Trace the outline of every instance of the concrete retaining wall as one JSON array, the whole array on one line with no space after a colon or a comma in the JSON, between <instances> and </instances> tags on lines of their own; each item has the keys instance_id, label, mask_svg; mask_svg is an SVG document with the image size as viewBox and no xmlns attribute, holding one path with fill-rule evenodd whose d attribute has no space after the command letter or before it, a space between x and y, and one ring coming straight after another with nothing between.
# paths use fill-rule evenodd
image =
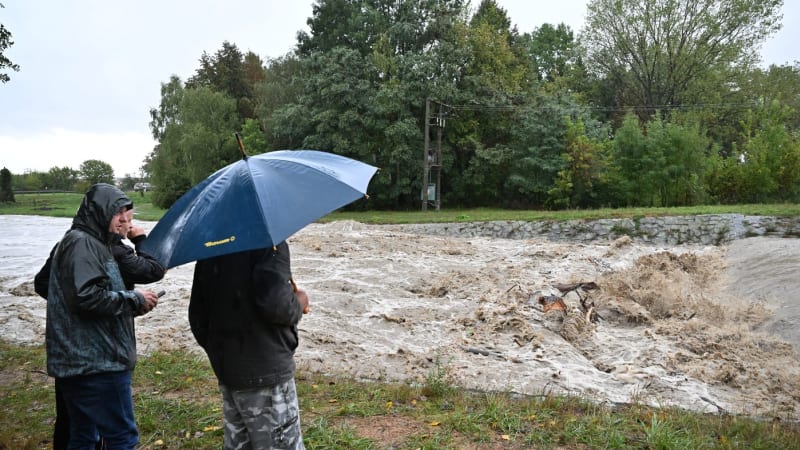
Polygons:
<instances>
[{"instance_id":1,"label":"concrete retaining wall","mask_svg":"<svg viewBox=\"0 0 800 450\"><path fill-rule=\"evenodd\" d=\"M505 221L402 225L403 230L419 233L468 237L478 236L513 239L544 238L555 240L586 242L597 240L613 240L626 235L641 242L672 245L691 244L719 245L733 240L747 237L768 235L795 238L800 237L800 217L749 216L734 214L713 215L649 217L640 218L558 221Z\"/></svg>"}]
</instances>

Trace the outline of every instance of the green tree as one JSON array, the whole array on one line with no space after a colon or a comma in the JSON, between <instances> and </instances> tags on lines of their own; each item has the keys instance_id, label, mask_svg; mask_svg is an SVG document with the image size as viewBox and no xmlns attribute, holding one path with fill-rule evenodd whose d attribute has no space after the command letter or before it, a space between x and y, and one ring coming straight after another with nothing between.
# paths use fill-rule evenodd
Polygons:
<instances>
[{"instance_id":1,"label":"green tree","mask_svg":"<svg viewBox=\"0 0 800 450\"><path fill-rule=\"evenodd\" d=\"M308 19L309 32L302 31L298 32L298 54L304 57L308 57L315 53L324 52L340 47L351 49L365 55L369 53L379 38L381 29L385 29L386 21L380 11L372 3L365 0L318 0L312 7L312 17Z\"/></svg>"},{"instance_id":2,"label":"green tree","mask_svg":"<svg viewBox=\"0 0 800 450\"><path fill-rule=\"evenodd\" d=\"M111 165L101 160L90 159L83 162L80 166L79 172L81 177L90 185L101 183L114 184L114 172Z\"/></svg>"},{"instance_id":3,"label":"green tree","mask_svg":"<svg viewBox=\"0 0 800 450\"><path fill-rule=\"evenodd\" d=\"M11 32L0 22L0 70L9 69L17 72L20 70L18 65L13 63L8 57L4 55L5 51L13 45L14 43ZM4 83L4 84L10 81L10 76L6 73L0 71L0 82ZM4 4L0 3L0 8L4 8Z\"/></svg>"},{"instance_id":4,"label":"green tree","mask_svg":"<svg viewBox=\"0 0 800 450\"><path fill-rule=\"evenodd\" d=\"M167 127L178 123L180 110L180 106L184 92L184 87L182 81L176 75L172 75L168 83L162 83L160 88L161 98L158 109L154 108L150 110L151 121L149 124L153 138L158 141L164 139Z\"/></svg>"},{"instance_id":5,"label":"green tree","mask_svg":"<svg viewBox=\"0 0 800 450\"><path fill-rule=\"evenodd\" d=\"M565 168L560 171L552 189L548 193L550 203L557 207L570 208L578 207L583 208L595 207L605 200L611 200L603 195L606 188L608 158L607 151L607 141L594 137L587 136L584 124L581 120L575 122L567 118L566 129L566 151L563 155L565 162Z\"/></svg>"},{"instance_id":6,"label":"green tree","mask_svg":"<svg viewBox=\"0 0 800 450\"><path fill-rule=\"evenodd\" d=\"M751 113L745 123L745 141L742 147L740 181L747 189L741 192L739 201L757 202L772 201L797 201L800 196L800 137L786 128L785 124L787 115L791 114L791 109L781 105L777 100L771 104Z\"/></svg>"},{"instance_id":7,"label":"green tree","mask_svg":"<svg viewBox=\"0 0 800 450\"><path fill-rule=\"evenodd\" d=\"M563 23L556 26L546 23L529 34L528 48L534 71L538 80L544 80L552 82L564 77L568 77L581 69L583 64L580 57L578 44L570 27Z\"/></svg>"},{"instance_id":8,"label":"green tree","mask_svg":"<svg viewBox=\"0 0 800 450\"><path fill-rule=\"evenodd\" d=\"M54 166L47 173L42 176L43 188L51 190L73 190L76 182L78 182L79 172L68 167L60 167Z\"/></svg>"},{"instance_id":9,"label":"green tree","mask_svg":"<svg viewBox=\"0 0 800 450\"><path fill-rule=\"evenodd\" d=\"M650 145L641 126L638 117L630 112L625 118L621 127L616 130L611 147L612 155L617 171L614 176L619 182L624 201L623 206L660 206L659 190L664 183L663 170L665 163L661 147Z\"/></svg>"},{"instance_id":10,"label":"green tree","mask_svg":"<svg viewBox=\"0 0 800 450\"><path fill-rule=\"evenodd\" d=\"M257 120L251 119L246 119L242 127L241 134L243 145L247 154L252 155L263 153L268 150L268 146L264 134Z\"/></svg>"},{"instance_id":11,"label":"green tree","mask_svg":"<svg viewBox=\"0 0 800 450\"><path fill-rule=\"evenodd\" d=\"M261 61L257 56L248 54L248 61L235 44L224 41L221 49L217 51L213 57L204 52L200 59L200 67L193 76L188 79L185 88L190 89L205 87L224 93L237 102L237 111L242 119L253 118L256 108L256 101L254 95L255 84L260 80Z\"/></svg>"},{"instance_id":12,"label":"green tree","mask_svg":"<svg viewBox=\"0 0 800 450\"><path fill-rule=\"evenodd\" d=\"M549 192L555 185L560 172L567 169L567 162L563 156L567 149L567 123L579 121L583 123L587 137L600 139L608 130L591 117L588 109L581 105L574 93L563 91L550 94L542 91L530 94L530 102L515 111L515 122L512 132L512 139L508 145L511 149L508 162L508 175L504 183L503 197L514 200L519 207L542 207L549 203ZM473 171L480 169L480 164L470 166Z\"/></svg>"},{"instance_id":13,"label":"green tree","mask_svg":"<svg viewBox=\"0 0 800 450\"><path fill-rule=\"evenodd\" d=\"M208 175L241 157L234 135L239 127L239 119L236 108L236 102L226 94L203 87L192 89L184 89L176 87L162 90L162 104L171 104L178 97L179 101L174 109L166 108L176 115L165 119L159 115L158 123L166 123L163 131L158 129L161 139L147 160L146 166L156 187L152 199L156 206L167 208L192 186L205 179Z\"/></svg>"},{"instance_id":14,"label":"green tree","mask_svg":"<svg viewBox=\"0 0 800 450\"><path fill-rule=\"evenodd\" d=\"M456 45L461 44L467 52L458 81L455 100L462 104L454 117L449 119L448 139L452 144L450 150L454 159L446 172L452 174L445 178L445 183L453 186L455 193L449 200L464 205L485 205L502 200L512 202L518 200L515 195L509 195L504 191L507 177L513 166L513 149L508 146L516 127L514 109L524 103L528 90L531 67L525 43L511 26L511 22L506 11L493 0L483 0L470 20L464 36L455 35L464 41L455 40Z\"/></svg>"},{"instance_id":15,"label":"green tree","mask_svg":"<svg viewBox=\"0 0 800 450\"><path fill-rule=\"evenodd\" d=\"M12 174L8 169L4 167L0 172L0 202L15 202L14 192L12 186Z\"/></svg>"},{"instance_id":16,"label":"green tree","mask_svg":"<svg viewBox=\"0 0 800 450\"><path fill-rule=\"evenodd\" d=\"M472 57L466 69L466 76L472 78L479 96L485 99L484 103L497 102L508 104L507 99L515 97L525 88L524 82L529 67L525 58L521 57L518 37L516 31L511 29L511 24L506 11L493 0L483 0L470 22L469 44L472 52Z\"/></svg>"},{"instance_id":17,"label":"green tree","mask_svg":"<svg viewBox=\"0 0 800 450\"><path fill-rule=\"evenodd\" d=\"M264 133L268 150L300 148L307 129L303 115L291 115L291 109L296 106L299 98L304 94L303 81L303 64L299 58L291 53L279 58L272 59L267 62L263 80L256 87L256 95L258 99L257 115ZM293 117L293 120L282 121L280 126L289 128L277 129L278 111L285 107L288 108L282 112Z\"/></svg>"},{"instance_id":18,"label":"green tree","mask_svg":"<svg viewBox=\"0 0 800 450\"><path fill-rule=\"evenodd\" d=\"M697 122L687 121L683 123L668 121L657 115L643 125L635 114L629 113L625 118L623 124L616 132L611 146L614 171L611 176L620 186L624 206L679 206L700 204L708 200L708 192L704 183L709 171L709 155L713 153L711 142L702 130Z\"/></svg>"},{"instance_id":19,"label":"green tree","mask_svg":"<svg viewBox=\"0 0 800 450\"><path fill-rule=\"evenodd\" d=\"M309 21L310 33L299 34L298 56L301 67L291 89L299 94L296 99L275 109L265 126L269 141L338 153L379 166L381 170L370 185L375 191L369 202L375 207L418 206L421 183L421 147L425 97L445 98L444 93L456 92L456 80L461 78L462 51L447 41L455 35L454 28L463 21L464 2L453 0L396 1L390 0L323 0L314 5L314 15Z\"/></svg>"},{"instance_id":20,"label":"green tree","mask_svg":"<svg viewBox=\"0 0 800 450\"><path fill-rule=\"evenodd\" d=\"M662 176L658 181L659 197L661 206L672 206L695 205L700 204L707 200L705 188L703 184L707 165L706 152L710 147L709 140L700 129L699 124L695 123L683 125L655 118L647 125L646 138L651 155L663 155L664 166L658 171Z\"/></svg>"},{"instance_id":21,"label":"green tree","mask_svg":"<svg viewBox=\"0 0 800 450\"><path fill-rule=\"evenodd\" d=\"M768 69L764 70L757 68L747 73L747 79L738 85L743 95L749 96L742 102L748 102L756 106L761 105L771 108L775 105L783 105L788 109L784 110L785 124L789 129L800 129L800 62L795 62L794 65L770 65Z\"/></svg>"},{"instance_id":22,"label":"green tree","mask_svg":"<svg viewBox=\"0 0 800 450\"><path fill-rule=\"evenodd\" d=\"M769 36L780 28L780 10L784 0L732 0L721 2L713 0L591 0L587 7L586 27L581 38L588 51L588 66L612 84L618 106L639 107L640 119L647 120L656 110L701 102L707 90L734 81L733 67L750 68L757 59L758 46Z\"/></svg>"},{"instance_id":23,"label":"green tree","mask_svg":"<svg viewBox=\"0 0 800 450\"><path fill-rule=\"evenodd\" d=\"M12 174L12 186L16 189L22 191L32 191L44 189L46 185L41 181L45 178L46 174L34 171L27 171L22 174Z\"/></svg>"}]
</instances>

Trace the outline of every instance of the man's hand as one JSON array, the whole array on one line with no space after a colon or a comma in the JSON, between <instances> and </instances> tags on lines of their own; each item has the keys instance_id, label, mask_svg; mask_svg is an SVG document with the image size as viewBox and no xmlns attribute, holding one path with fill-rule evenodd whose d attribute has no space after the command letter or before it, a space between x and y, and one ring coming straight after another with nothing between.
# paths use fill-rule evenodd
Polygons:
<instances>
[{"instance_id":1,"label":"man's hand","mask_svg":"<svg viewBox=\"0 0 800 450\"><path fill-rule=\"evenodd\" d=\"M308 314L310 311L309 303L309 299L307 294L305 290L299 288L295 291L295 295L299 302L302 307L303 314Z\"/></svg>"},{"instance_id":2,"label":"man's hand","mask_svg":"<svg viewBox=\"0 0 800 450\"><path fill-rule=\"evenodd\" d=\"M130 240L138 236L145 234L145 233L144 229L138 226L134 225L131 224L128 230L127 234L127 238Z\"/></svg>"},{"instance_id":3,"label":"man's hand","mask_svg":"<svg viewBox=\"0 0 800 450\"><path fill-rule=\"evenodd\" d=\"M144 304L138 314L142 315L146 314L156 307L158 303L158 295L152 291L146 290L136 290L144 296Z\"/></svg>"}]
</instances>

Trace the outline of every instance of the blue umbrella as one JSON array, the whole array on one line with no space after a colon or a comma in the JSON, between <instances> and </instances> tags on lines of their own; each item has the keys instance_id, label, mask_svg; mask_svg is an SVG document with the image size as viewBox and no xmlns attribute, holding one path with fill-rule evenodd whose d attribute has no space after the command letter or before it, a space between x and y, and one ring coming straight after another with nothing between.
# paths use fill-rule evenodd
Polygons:
<instances>
[{"instance_id":1,"label":"blue umbrella","mask_svg":"<svg viewBox=\"0 0 800 450\"><path fill-rule=\"evenodd\" d=\"M361 162L335 154L312 150L281 150L244 158L217 171L183 195L165 214L149 234L141 249L169 268L193 261L236 252L268 247L283 241L310 223L325 215L366 195L367 185L378 168Z\"/></svg>"}]
</instances>

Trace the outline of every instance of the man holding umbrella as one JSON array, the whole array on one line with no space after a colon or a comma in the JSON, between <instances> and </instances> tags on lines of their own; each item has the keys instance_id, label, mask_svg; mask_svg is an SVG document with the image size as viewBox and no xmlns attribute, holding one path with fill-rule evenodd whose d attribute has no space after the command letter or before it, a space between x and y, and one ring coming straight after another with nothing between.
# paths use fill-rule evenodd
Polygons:
<instances>
[{"instance_id":1,"label":"man holding umbrella","mask_svg":"<svg viewBox=\"0 0 800 450\"><path fill-rule=\"evenodd\" d=\"M294 377L295 370L294 353L298 345L297 323L308 309L308 294L294 285L291 271L289 248L286 241L291 235L326 214L366 196L366 187L378 168L340 155L312 150L281 150L248 157L237 133L242 159L218 170L180 197L157 223L142 248L168 268L196 260L189 312L191 329L197 341L207 354L220 384L223 400L225 427L224 445L226 449L264 448L303 449Z\"/></svg>"},{"instance_id":2,"label":"man holding umbrella","mask_svg":"<svg viewBox=\"0 0 800 450\"><path fill-rule=\"evenodd\" d=\"M299 410L294 379L295 367L294 352L298 345L297 325L310 302L304 290L295 288L291 273L289 245L283 242L273 247L239 252L201 260L196 263L189 307L189 322L197 342L206 352L217 377L223 398L224 449L303 449Z\"/></svg>"}]
</instances>

